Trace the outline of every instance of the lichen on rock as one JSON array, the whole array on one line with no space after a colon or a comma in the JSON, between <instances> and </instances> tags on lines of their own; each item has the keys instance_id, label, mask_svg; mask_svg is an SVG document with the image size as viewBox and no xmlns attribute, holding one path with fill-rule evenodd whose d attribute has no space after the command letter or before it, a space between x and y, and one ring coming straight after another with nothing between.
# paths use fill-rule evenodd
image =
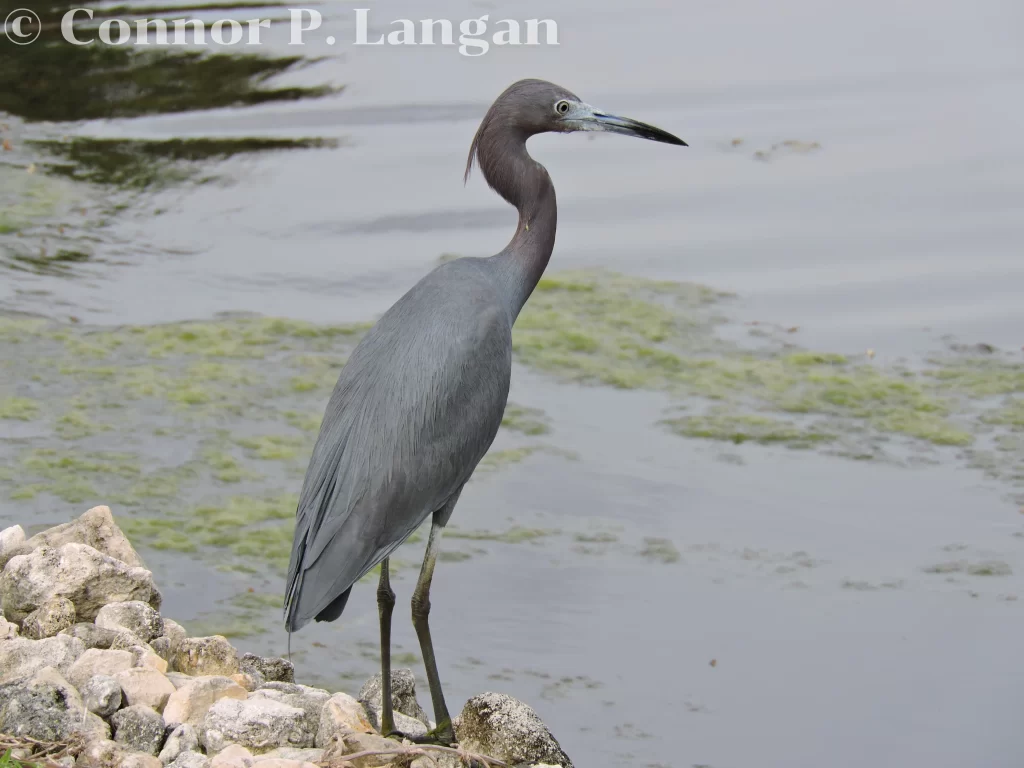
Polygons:
<instances>
[{"instance_id":1,"label":"lichen on rock","mask_svg":"<svg viewBox=\"0 0 1024 768\"><path fill-rule=\"evenodd\" d=\"M146 602L136 600L106 604L100 609L95 617L94 622L96 626L115 631L127 630L137 636L143 641L147 643L164 633L163 621L158 612Z\"/></svg>"},{"instance_id":2,"label":"lichen on rock","mask_svg":"<svg viewBox=\"0 0 1024 768\"><path fill-rule=\"evenodd\" d=\"M117 560L130 567L144 567L144 563L114 520L111 510L106 506L98 506L88 510L76 520L51 528L25 540L22 533L22 543L7 545L0 537L0 571L6 565L10 558L20 554L26 554L44 546L56 548L68 543L86 544L99 552Z\"/></svg>"},{"instance_id":3,"label":"lichen on rock","mask_svg":"<svg viewBox=\"0 0 1024 768\"><path fill-rule=\"evenodd\" d=\"M156 756L164 743L165 725L163 718L150 707L136 703L117 711L111 718L115 742L122 744L133 751L142 752Z\"/></svg>"},{"instance_id":4,"label":"lichen on rock","mask_svg":"<svg viewBox=\"0 0 1024 768\"><path fill-rule=\"evenodd\" d=\"M47 601L33 611L21 621L21 633L23 637L36 640L51 637L73 626L76 618L76 613L74 605L71 601L63 597L56 596Z\"/></svg>"},{"instance_id":5,"label":"lichen on rock","mask_svg":"<svg viewBox=\"0 0 1024 768\"><path fill-rule=\"evenodd\" d=\"M496 757L510 764L530 764L543 763L573 768L569 758L533 709L522 702L508 695L488 692L471 698L453 724L460 744L464 749Z\"/></svg>"},{"instance_id":6,"label":"lichen on rock","mask_svg":"<svg viewBox=\"0 0 1024 768\"><path fill-rule=\"evenodd\" d=\"M8 561L0 575L0 598L5 616L11 620L21 622L27 615L55 597L67 597L74 605L78 616L84 620L93 620L101 608L111 602L130 600L152 601L159 593L155 590L151 572L141 567L128 565L100 552L87 544L67 543L58 548L43 546L27 554L14 556Z\"/></svg>"}]
</instances>

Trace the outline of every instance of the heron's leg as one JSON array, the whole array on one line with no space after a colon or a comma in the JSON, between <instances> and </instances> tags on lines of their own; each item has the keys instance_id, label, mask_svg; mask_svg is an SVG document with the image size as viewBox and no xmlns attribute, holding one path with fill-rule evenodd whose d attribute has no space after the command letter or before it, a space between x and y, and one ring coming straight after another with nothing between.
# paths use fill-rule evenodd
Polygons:
<instances>
[{"instance_id":1,"label":"heron's leg","mask_svg":"<svg viewBox=\"0 0 1024 768\"><path fill-rule=\"evenodd\" d=\"M385 558L381 563L380 578L377 591L377 596L380 624L381 648L381 690L382 694L380 726L382 735L387 736L395 731L392 696L391 665L390 649L392 612L396 602L395 595L390 585L389 572L389 558Z\"/></svg>"},{"instance_id":2,"label":"heron's leg","mask_svg":"<svg viewBox=\"0 0 1024 768\"><path fill-rule=\"evenodd\" d=\"M451 509L447 508L434 515L420 575L412 599L412 620L420 644L435 716L436 726L425 740L442 742L449 746L455 741L451 718L447 709L442 690L428 624L428 617L430 608L429 593L434 569L439 550L439 544L444 525L450 515Z\"/></svg>"}]
</instances>

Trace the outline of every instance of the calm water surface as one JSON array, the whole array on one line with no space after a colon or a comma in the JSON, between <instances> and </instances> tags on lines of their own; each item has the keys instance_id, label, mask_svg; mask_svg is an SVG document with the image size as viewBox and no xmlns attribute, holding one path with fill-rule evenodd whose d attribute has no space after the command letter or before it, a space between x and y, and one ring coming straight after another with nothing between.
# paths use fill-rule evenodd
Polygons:
<instances>
[{"instance_id":1,"label":"calm water surface","mask_svg":"<svg viewBox=\"0 0 1024 768\"><path fill-rule=\"evenodd\" d=\"M559 48L500 50L470 60L450 50L308 46L303 55L328 58L279 79L284 85L345 85L337 96L262 106L36 126L31 130L103 138L271 137L336 139L337 148L238 155L216 166L216 182L146 192L107 225L95 259L73 277L4 271L0 307L104 325L206 318L225 311L248 311L327 323L368 320L382 312L446 252L489 255L505 245L516 216L474 175L464 188L461 177L470 141L486 105L512 80L533 75L563 84L591 103L665 127L691 143L682 150L616 137L542 136L529 145L553 175L560 201L560 230L551 269L599 266L639 276L697 282L739 294L729 310L737 319L797 326L800 345L857 355L870 348L880 360L927 355L944 335L1019 351L1024 345L1024 6L1016 2L862 2L829 6L807 0L612 4L604 0L519 3L381 0L372 18L552 17L561 25ZM533 704L579 766L745 767L1018 766L1024 758L1024 671L1019 662L1024 564L1021 512L999 485L951 461L911 469L753 446L721 447L668 434L654 426L668 401L657 395L561 385L519 367L511 396L552 416L555 443L577 459L539 454L471 485L455 517L467 527L501 529L509 525L623 532L628 539L669 538L682 555L669 563L611 545L589 554L571 546L484 546L488 556L439 568L434 584L434 632L451 707L482 690L504 690ZM301 676L348 688L372 671L376 616L372 587L358 588L340 625L315 626L295 637ZM196 614L197 573L166 554L150 553L172 617ZM1007 562L1013 575L989 579L925 574L925 567L960 558ZM322 34L352 39L351 6L325 6ZM281 632L237 642L243 648L282 652ZM293 54L277 26L262 54ZM410 625L395 629L402 650L417 649ZM54 522L81 510L66 504L53 510ZM409 575L399 581L400 600L412 593ZM2 512L20 522L17 503Z\"/></svg>"}]
</instances>

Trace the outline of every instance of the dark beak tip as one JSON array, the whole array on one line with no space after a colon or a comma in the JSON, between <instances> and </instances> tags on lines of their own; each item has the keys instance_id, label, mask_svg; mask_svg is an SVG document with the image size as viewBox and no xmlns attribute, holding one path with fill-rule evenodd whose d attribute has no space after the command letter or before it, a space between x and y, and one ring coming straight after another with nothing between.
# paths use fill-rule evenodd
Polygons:
<instances>
[{"instance_id":1,"label":"dark beak tip","mask_svg":"<svg viewBox=\"0 0 1024 768\"><path fill-rule=\"evenodd\" d=\"M658 141L672 145L687 147L690 145L683 140L671 134L666 134L662 137L651 137Z\"/></svg>"}]
</instances>

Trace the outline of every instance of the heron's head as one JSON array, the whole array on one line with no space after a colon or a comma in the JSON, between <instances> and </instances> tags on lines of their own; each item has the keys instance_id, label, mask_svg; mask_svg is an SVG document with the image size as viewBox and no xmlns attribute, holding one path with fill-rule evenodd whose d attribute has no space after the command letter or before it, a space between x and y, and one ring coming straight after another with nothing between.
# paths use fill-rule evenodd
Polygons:
<instances>
[{"instance_id":1,"label":"heron's head","mask_svg":"<svg viewBox=\"0 0 1024 768\"><path fill-rule=\"evenodd\" d=\"M483 119L472 144L466 170L467 180L476 155L501 153L509 141L522 141L538 133L551 132L604 131L687 147L686 142L667 132L653 126L628 118L611 114L588 104L566 89L544 80L526 79L509 86L494 102Z\"/></svg>"},{"instance_id":2,"label":"heron's head","mask_svg":"<svg viewBox=\"0 0 1024 768\"><path fill-rule=\"evenodd\" d=\"M571 92L552 83L540 80L522 80L509 87L495 102L487 117L499 121L510 127L515 127L530 135L547 132L604 131L666 143L687 146L684 141L656 127L628 118L614 115L588 104Z\"/></svg>"}]
</instances>

